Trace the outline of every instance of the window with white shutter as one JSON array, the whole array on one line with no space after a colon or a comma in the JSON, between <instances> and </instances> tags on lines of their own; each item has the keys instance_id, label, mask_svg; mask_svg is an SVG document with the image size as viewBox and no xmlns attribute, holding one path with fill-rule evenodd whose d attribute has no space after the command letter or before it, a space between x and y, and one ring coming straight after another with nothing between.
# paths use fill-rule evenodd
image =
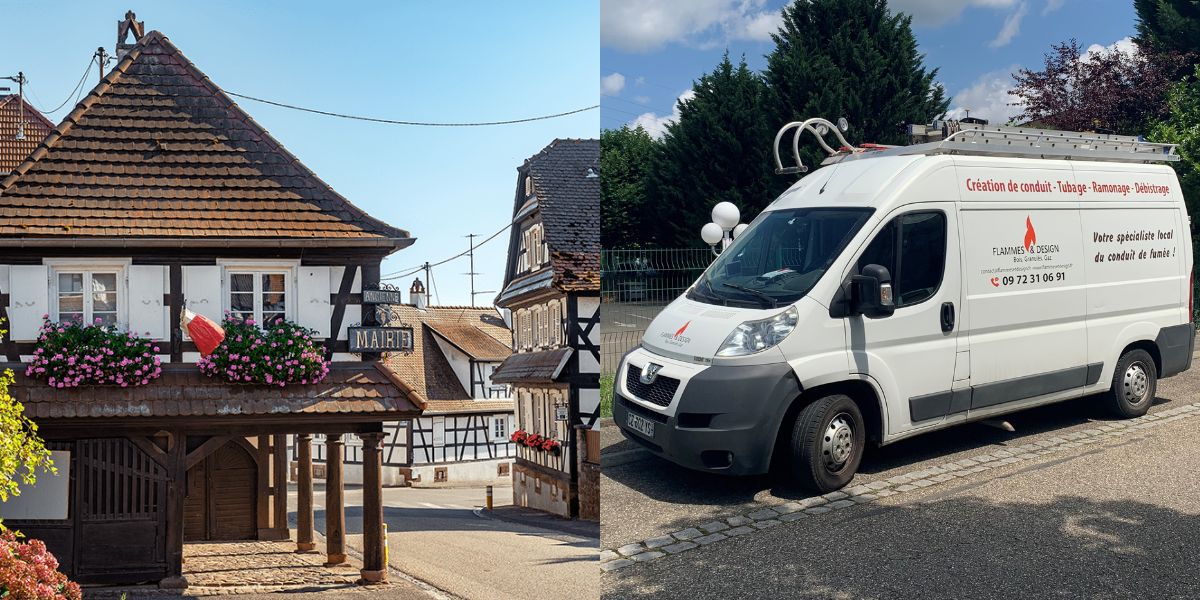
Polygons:
<instances>
[{"instance_id":1,"label":"window with white shutter","mask_svg":"<svg viewBox=\"0 0 1200 600\"><path fill-rule=\"evenodd\" d=\"M287 306L290 294L289 271L255 271L228 270L229 290L229 303L231 314L237 317L253 319L257 323L265 326L287 317Z\"/></svg>"}]
</instances>

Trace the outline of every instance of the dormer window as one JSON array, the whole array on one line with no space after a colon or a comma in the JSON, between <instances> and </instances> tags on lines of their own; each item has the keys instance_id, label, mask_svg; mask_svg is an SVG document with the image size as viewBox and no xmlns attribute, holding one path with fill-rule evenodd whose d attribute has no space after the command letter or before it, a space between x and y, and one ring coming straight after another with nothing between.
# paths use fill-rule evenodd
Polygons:
<instances>
[{"instance_id":1,"label":"dormer window","mask_svg":"<svg viewBox=\"0 0 1200 600\"><path fill-rule=\"evenodd\" d=\"M524 178L524 186L525 194L526 198L532 196L534 192L533 184L531 175Z\"/></svg>"},{"instance_id":2,"label":"dormer window","mask_svg":"<svg viewBox=\"0 0 1200 600\"><path fill-rule=\"evenodd\" d=\"M548 262L548 254L544 236L543 228L541 223L536 223L523 230L521 238L521 246L519 252L519 265L521 273L537 270Z\"/></svg>"}]
</instances>

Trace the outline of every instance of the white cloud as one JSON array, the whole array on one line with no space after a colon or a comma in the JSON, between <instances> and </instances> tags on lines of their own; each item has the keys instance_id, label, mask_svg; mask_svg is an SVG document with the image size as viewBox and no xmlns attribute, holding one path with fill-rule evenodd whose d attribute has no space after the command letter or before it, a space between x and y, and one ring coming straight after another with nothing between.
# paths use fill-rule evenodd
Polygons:
<instances>
[{"instance_id":1,"label":"white cloud","mask_svg":"<svg viewBox=\"0 0 1200 600\"><path fill-rule=\"evenodd\" d=\"M614 72L601 78L600 89L602 94L614 96L620 93L625 86L626 79L624 75L618 72Z\"/></svg>"},{"instance_id":2,"label":"white cloud","mask_svg":"<svg viewBox=\"0 0 1200 600\"><path fill-rule=\"evenodd\" d=\"M680 111L679 104L690 100L695 96L695 92L690 89L681 94L678 98L670 115L660 116L653 112L644 113L636 118L630 123L630 127L635 127L640 126L648 132L651 137L659 139L666 133L666 129L669 124L677 121L680 116Z\"/></svg>"},{"instance_id":3,"label":"white cloud","mask_svg":"<svg viewBox=\"0 0 1200 600\"><path fill-rule=\"evenodd\" d=\"M1007 9L1018 5L1019 0L891 0L888 4L893 11L902 12L912 16L914 25L934 27L940 26L958 18L967 7L981 7L995 9Z\"/></svg>"},{"instance_id":4,"label":"white cloud","mask_svg":"<svg viewBox=\"0 0 1200 600\"><path fill-rule=\"evenodd\" d=\"M1116 50L1124 54L1131 55L1136 54L1138 49L1131 37L1127 36L1111 44L1104 46L1094 43L1087 48L1081 58L1086 61L1093 54L1104 52L1107 53Z\"/></svg>"},{"instance_id":5,"label":"white cloud","mask_svg":"<svg viewBox=\"0 0 1200 600\"><path fill-rule=\"evenodd\" d=\"M1027 13L1028 6L1026 2L1021 2L1017 9L1006 18L1000 30L997 35L989 44L990 47L997 48L1007 45L1019 32L1021 21Z\"/></svg>"},{"instance_id":6,"label":"white cloud","mask_svg":"<svg viewBox=\"0 0 1200 600\"><path fill-rule=\"evenodd\" d=\"M640 104L649 104L650 100L649 96L640 95L633 97L634 101Z\"/></svg>"},{"instance_id":7,"label":"white cloud","mask_svg":"<svg viewBox=\"0 0 1200 600\"><path fill-rule=\"evenodd\" d=\"M946 118L955 119L966 117L969 110L970 116L987 119L990 124L1003 125L1022 112L1022 107L1009 105L1020 99L1007 93L1014 87L1011 73L1019 69L1020 65L1013 65L1008 68L985 73L979 77L969 86L953 95L952 102L953 108L947 112Z\"/></svg>"},{"instance_id":8,"label":"white cloud","mask_svg":"<svg viewBox=\"0 0 1200 600\"><path fill-rule=\"evenodd\" d=\"M601 45L627 52L640 53L652 51L671 43L683 43L706 45L734 40L768 40L770 34L777 30L782 21L780 11L765 6L766 0L689 0L685 2L663 2L659 0L602 0L601 5Z\"/></svg>"},{"instance_id":9,"label":"white cloud","mask_svg":"<svg viewBox=\"0 0 1200 600\"><path fill-rule=\"evenodd\" d=\"M1064 4L1066 0L1047 0L1046 5L1043 10L1042 13L1043 16L1047 15L1052 12L1059 10Z\"/></svg>"}]
</instances>

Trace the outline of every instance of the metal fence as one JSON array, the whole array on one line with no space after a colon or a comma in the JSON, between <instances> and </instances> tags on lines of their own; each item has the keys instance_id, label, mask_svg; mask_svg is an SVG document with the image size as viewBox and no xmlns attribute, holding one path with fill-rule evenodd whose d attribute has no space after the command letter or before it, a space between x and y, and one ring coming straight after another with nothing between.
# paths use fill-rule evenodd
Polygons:
<instances>
[{"instance_id":1,"label":"metal fence","mask_svg":"<svg viewBox=\"0 0 1200 600\"><path fill-rule=\"evenodd\" d=\"M687 289L709 265L715 257L709 249L653 249L649 250L606 250L601 252L602 327L601 332L601 373L613 374L622 356L638 345L649 323L664 307Z\"/></svg>"}]
</instances>

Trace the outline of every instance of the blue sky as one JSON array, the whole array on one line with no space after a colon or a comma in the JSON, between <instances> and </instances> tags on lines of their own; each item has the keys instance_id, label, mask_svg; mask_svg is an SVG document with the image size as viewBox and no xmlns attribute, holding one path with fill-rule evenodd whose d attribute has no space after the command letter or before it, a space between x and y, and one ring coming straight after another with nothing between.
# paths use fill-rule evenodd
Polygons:
<instances>
[{"instance_id":1,"label":"blue sky","mask_svg":"<svg viewBox=\"0 0 1200 600\"><path fill-rule=\"evenodd\" d=\"M611 128L638 121L657 134L672 115L675 99L690 88L692 81L714 67L727 47L733 58L744 55L752 69L764 68L764 56L774 50L768 34L777 29L784 0L699 0L660 2L649 0L604 0L601 13L601 49L602 127ZM1005 92L1013 86L1010 73L1021 67L1039 69L1051 45L1074 37L1086 48L1092 45L1109 46L1135 34L1132 0L891 0L888 6L913 16L914 31L927 67L939 67L939 80L953 98L950 109L959 117L963 108L971 108L971 114L999 122L1015 116L1020 111L1004 105L1012 100ZM832 118L838 115L811 115Z\"/></svg>"},{"instance_id":2,"label":"blue sky","mask_svg":"<svg viewBox=\"0 0 1200 600\"><path fill-rule=\"evenodd\" d=\"M228 91L337 112L406 120L451 121L501 120L561 112L597 104L596 74L599 70L598 2L523 1L519 7L498 3L357 2L345 3L294 1L17 2L0 0L6 26L0 64L0 77L25 71L33 103L50 110L68 96L98 45L113 51L117 22L132 8L149 29L159 29L217 84ZM510 221L518 165L557 137L597 137L599 128L598 110L531 124L478 128L416 128L341 120L239 100L241 106L316 173L354 203L390 224L409 230L419 241L385 261L384 274L453 256L467 248L467 233L490 235ZM433 270L440 304L467 304L470 299L466 257ZM497 290L502 283L507 234L480 248L476 256L477 290ZM495 293L477 296L477 304L489 305ZM49 116L56 124L73 105ZM84 93L98 81L94 66ZM406 291L410 280L397 281Z\"/></svg>"}]
</instances>

